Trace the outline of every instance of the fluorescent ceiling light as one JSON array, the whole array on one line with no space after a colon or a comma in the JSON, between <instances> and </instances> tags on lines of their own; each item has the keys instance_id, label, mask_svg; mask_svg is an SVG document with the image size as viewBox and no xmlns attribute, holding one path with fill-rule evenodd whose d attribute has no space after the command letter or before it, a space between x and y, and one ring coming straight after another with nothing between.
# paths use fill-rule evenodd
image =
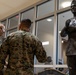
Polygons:
<instances>
[{"instance_id":1,"label":"fluorescent ceiling light","mask_svg":"<svg viewBox=\"0 0 76 75\"><path fill-rule=\"evenodd\" d=\"M69 1L65 1L67 2L64 2L60 5L64 8L69 7L71 4L71 2Z\"/></svg>"},{"instance_id":2,"label":"fluorescent ceiling light","mask_svg":"<svg viewBox=\"0 0 76 75\"><path fill-rule=\"evenodd\" d=\"M61 33L61 31L58 32Z\"/></svg>"},{"instance_id":3,"label":"fluorescent ceiling light","mask_svg":"<svg viewBox=\"0 0 76 75\"><path fill-rule=\"evenodd\" d=\"M61 42L64 43L64 41Z\"/></svg>"},{"instance_id":4,"label":"fluorescent ceiling light","mask_svg":"<svg viewBox=\"0 0 76 75\"><path fill-rule=\"evenodd\" d=\"M46 20L49 21L49 22L53 20L49 18Z\"/></svg>"},{"instance_id":5,"label":"fluorescent ceiling light","mask_svg":"<svg viewBox=\"0 0 76 75\"><path fill-rule=\"evenodd\" d=\"M42 45L49 45L49 41L45 41L47 42L42 42Z\"/></svg>"}]
</instances>

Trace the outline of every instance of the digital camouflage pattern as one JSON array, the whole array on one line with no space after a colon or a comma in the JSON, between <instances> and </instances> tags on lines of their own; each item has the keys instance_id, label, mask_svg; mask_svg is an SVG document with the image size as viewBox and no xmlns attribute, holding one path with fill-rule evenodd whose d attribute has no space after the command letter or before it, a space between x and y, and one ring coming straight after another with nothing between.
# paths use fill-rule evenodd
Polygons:
<instances>
[{"instance_id":1,"label":"digital camouflage pattern","mask_svg":"<svg viewBox=\"0 0 76 75\"><path fill-rule=\"evenodd\" d=\"M7 56L8 55L9 55L8 64L7 68L4 73L3 75L33 75L34 63L34 55L36 55L36 59L37 58L40 63L41 61L41 63L46 61L46 53L43 47L41 42L39 41L37 37L28 32L19 30L20 31L18 31L11 33L3 43L0 48L0 71L2 71L5 64L5 60Z\"/></svg>"}]
</instances>

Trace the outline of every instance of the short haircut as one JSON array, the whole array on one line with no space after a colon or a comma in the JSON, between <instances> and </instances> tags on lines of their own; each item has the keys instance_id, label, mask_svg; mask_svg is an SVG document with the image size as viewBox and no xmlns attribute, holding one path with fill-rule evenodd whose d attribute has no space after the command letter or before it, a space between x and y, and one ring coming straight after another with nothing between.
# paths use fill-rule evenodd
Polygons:
<instances>
[{"instance_id":1,"label":"short haircut","mask_svg":"<svg viewBox=\"0 0 76 75\"><path fill-rule=\"evenodd\" d=\"M21 25L23 25L27 27L28 28L30 28L32 23L30 19L24 19L21 21Z\"/></svg>"}]
</instances>

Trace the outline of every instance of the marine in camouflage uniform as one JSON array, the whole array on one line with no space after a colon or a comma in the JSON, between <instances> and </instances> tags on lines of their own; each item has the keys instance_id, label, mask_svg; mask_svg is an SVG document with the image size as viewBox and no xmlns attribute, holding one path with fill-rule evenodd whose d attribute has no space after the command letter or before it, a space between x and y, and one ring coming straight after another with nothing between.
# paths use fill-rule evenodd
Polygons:
<instances>
[{"instance_id":1,"label":"marine in camouflage uniform","mask_svg":"<svg viewBox=\"0 0 76 75\"><path fill-rule=\"evenodd\" d=\"M68 43L66 52L67 58L67 63L69 70L69 75L76 75L76 0L73 0L71 6L71 10L74 16L73 18L67 20L66 23L65 27L63 28L61 32L61 36L64 37L68 35Z\"/></svg>"},{"instance_id":2,"label":"marine in camouflage uniform","mask_svg":"<svg viewBox=\"0 0 76 75\"><path fill-rule=\"evenodd\" d=\"M3 43L0 48L0 71L2 71L5 64L5 60L8 54L9 56L7 68L3 73L3 75L33 75L34 73L33 74L34 64L34 55L36 55L36 56L38 60L38 61L42 63L46 61L46 53L42 45L42 44L37 37L33 35L29 32L28 32L25 30L21 30L11 33Z\"/></svg>"}]
</instances>

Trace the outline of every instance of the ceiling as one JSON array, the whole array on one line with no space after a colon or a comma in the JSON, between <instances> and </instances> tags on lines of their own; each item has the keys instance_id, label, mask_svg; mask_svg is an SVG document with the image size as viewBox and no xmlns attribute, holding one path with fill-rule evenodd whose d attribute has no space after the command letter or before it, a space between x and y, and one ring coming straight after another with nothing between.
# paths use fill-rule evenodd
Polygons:
<instances>
[{"instance_id":1,"label":"ceiling","mask_svg":"<svg viewBox=\"0 0 76 75\"><path fill-rule=\"evenodd\" d=\"M41 0L0 0L0 20L3 19L8 16L21 10L39 1Z\"/></svg>"}]
</instances>

